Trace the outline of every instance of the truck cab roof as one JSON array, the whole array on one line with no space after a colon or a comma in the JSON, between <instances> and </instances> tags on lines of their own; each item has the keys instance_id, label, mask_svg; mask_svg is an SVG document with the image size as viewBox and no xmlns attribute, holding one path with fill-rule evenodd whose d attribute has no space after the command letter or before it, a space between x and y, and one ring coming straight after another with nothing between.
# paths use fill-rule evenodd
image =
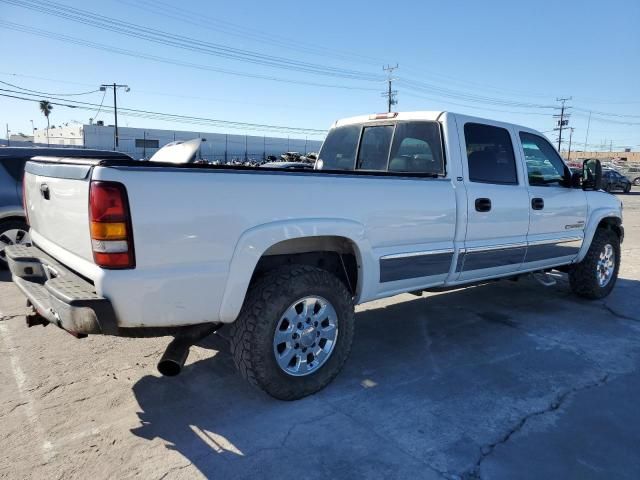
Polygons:
<instances>
[{"instance_id":1,"label":"truck cab roof","mask_svg":"<svg viewBox=\"0 0 640 480\"><path fill-rule=\"evenodd\" d=\"M445 116L451 116L463 120L463 123L487 123L495 126L510 127L515 127L519 130L540 134L539 132L523 125L515 124L487 118L479 117L448 111L408 111L406 112L375 113L367 115L361 115L338 120L332 125L332 128L349 125L367 123L383 123L393 121L437 121L441 119Z\"/></svg>"}]
</instances>

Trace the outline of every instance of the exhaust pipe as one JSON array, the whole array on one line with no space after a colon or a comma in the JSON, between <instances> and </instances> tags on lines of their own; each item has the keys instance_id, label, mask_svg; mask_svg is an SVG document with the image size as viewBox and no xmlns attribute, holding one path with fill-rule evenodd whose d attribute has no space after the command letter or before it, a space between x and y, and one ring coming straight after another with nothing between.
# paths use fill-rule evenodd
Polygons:
<instances>
[{"instance_id":1,"label":"exhaust pipe","mask_svg":"<svg viewBox=\"0 0 640 480\"><path fill-rule=\"evenodd\" d=\"M175 376L180 373L185 363L188 356L190 347L214 332L222 325L220 324L213 324L207 323L184 327L179 331L167 347L157 366L159 372L164 376Z\"/></svg>"}]
</instances>

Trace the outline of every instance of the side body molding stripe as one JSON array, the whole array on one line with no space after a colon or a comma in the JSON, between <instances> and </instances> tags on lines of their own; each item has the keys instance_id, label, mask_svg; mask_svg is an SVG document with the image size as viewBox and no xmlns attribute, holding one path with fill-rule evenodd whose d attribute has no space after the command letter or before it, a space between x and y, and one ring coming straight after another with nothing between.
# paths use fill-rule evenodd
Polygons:
<instances>
[{"instance_id":1,"label":"side body molding stripe","mask_svg":"<svg viewBox=\"0 0 640 480\"><path fill-rule=\"evenodd\" d=\"M384 256L380 258L380 282L382 283L400 280L447 274L450 269L454 251L452 248L451 250L439 250L420 252L415 252L396 254Z\"/></svg>"}]
</instances>

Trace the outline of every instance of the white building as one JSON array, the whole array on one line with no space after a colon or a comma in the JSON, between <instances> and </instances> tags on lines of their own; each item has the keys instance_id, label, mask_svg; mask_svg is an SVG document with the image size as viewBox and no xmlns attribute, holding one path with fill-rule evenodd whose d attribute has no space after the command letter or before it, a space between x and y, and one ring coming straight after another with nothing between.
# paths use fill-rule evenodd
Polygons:
<instances>
[{"instance_id":1,"label":"white building","mask_svg":"<svg viewBox=\"0 0 640 480\"><path fill-rule=\"evenodd\" d=\"M29 146L33 144L34 140L33 136L22 133L15 134L10 134L9 139L8 137L8 142L4 142L10 146Z\"/></svg>"},{"instance_id":2,"label":"white building","mask_svg":"<svg viewBox=\"0 0 640 480\"><path fill-rule=\"evenodd\" d=\"M250 158L261 159L265 155L279 155L287 151L296 151L302 153L317 152L323 140L301 138L273 137L189 131L180 131L118 127L119 143L117 150L128 154L135 158L148 158L162 146L176 140L187 140L199 137L205 139L200 154L201 158L209 160L230 160L234 158ZM115 146L115 127L110 125L99 124L74 124L49 128L47 141L47 129L35 129L34 134L34 143L38 145L69 146L109 150L113 150Z\"/></svg>"}]
</instances>

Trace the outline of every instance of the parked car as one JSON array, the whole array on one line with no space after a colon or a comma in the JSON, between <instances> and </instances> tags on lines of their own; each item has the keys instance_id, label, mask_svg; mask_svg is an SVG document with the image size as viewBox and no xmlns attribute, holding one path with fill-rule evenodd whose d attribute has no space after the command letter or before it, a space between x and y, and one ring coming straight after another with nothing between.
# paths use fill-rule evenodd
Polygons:
<instances>
[{"instance_id":1,"label":"parked car","mask_svg":"<svg viewBox=\"0 0 640 480\"><path fill-rule=\"evenodd\" d=\"M628 178L616 171L611 169L603 169L602 180L602 187L605 191L609 192L618 191L622 191L626 193L630 192L632 186L632 182Z\"/></svg>"},{"instance_id":2,"label":"parked car","mask_svg":"<svg viewBox=\"0 0 640 480\"><path fill-rule=\"evenodd\" d=\"M191 345L225 325L235 365L247 380L277 398L291 400L319 391L339 373L349 354L354 333L354 305L402 293L451 288L536 272L540 278L551 268L568 272L570 287L578 295L591 299L607 297L616 283L624 234L620 199L600 191L601 168L597 159L585 165L586 171L573 176L553 146L540 133L526 127L446 112L414 112L359 116L334 123L320 151L317 169L284 175L274 169L188 164L109 160L37 159L26 164L26 203L34 246L7 246L7 255L14 281L34 307L28 324L52 323L76 335L101 334L135 337L175 335L157 366L163 375L179 374Z\"/></svg>"},{"instance_id":3,"label":"parked car","mask_svg":"<svg viewBox=\"0 0 640 480\"><path fill-rule=\"evenodd\" d=\"M635 187L636 186L640 186L640 167L638 166L627 167L624 171L623 169L623 174L629 178Z\"/></svg>"},{"instance_id":4,"label":"parked car","mask_svg":"<svg viewBox=\"0 0 640 480\"><path fill-rule=\"evenodd\" d=\"M30 238L23 208L22 193L22 180L26 161L35 156L63 156L68 158L79 157L132 159L128 156L117 152L94 150L26 147L2 147L0 151L0 268L6 267L5 249L7 245L18 244L30 244Z\"/></svg>"}]
</instances>

